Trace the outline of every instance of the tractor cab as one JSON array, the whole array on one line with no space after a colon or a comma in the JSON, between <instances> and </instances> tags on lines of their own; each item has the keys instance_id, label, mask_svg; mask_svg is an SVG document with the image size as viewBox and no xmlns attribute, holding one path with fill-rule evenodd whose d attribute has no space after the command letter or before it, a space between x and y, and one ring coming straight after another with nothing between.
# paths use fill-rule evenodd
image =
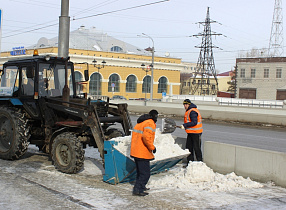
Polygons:
<instances>
[{"instance_id":1,"label":"tractor cab","mask_svg":"<svg viewBox=\"0 0 286 210\"><path fill-rule=\"evenodd\" d=\"M10 97L39 99L41 97L59 97L63 95L63 89L67 83L69 87L69 96L75 97L76 92L76 88L74 74L73 63L69 62L68 59L62 58L47 56L31 56L30 58L16 59L11 60L7 62L3 65L3 69L1 77L0 92L0 96Z\"/></svg>"}]
</instances>

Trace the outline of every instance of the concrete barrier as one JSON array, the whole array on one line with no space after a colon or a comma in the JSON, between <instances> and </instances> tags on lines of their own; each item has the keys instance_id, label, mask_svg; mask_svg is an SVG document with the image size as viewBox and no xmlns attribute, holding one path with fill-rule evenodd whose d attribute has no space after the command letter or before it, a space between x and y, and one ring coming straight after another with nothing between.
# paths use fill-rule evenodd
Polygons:
<instances>
[{"instance_id":1,"label":"concrete barrier","mask_svg":"<svg viewBox=\"0 0 286 210\"><path fill-rule=\"evenodd\" d=\"M204 156L203 158L205 163L216 172L224 174L235 172L235 174L245 177L249 177L254 180L263 182L273 181L277 185L284 187L286 187L286 153L277 152L259 149L252 148L233 145L221 143L206 141L204 144L203 152Z\"/></svg>"},{"instance_id":2,"label":"concrete barrier","mask_svg":"<svg viewBox=\"0 0 286 210\"><path fill-rule=\"evenodd\" d=\"M272 181L276 184L281 186L286 187L286 153L277 152L239 146L221 143L206 141L204 144L203 154L205 163L215 171L224 174L234 172L238 175L245 177L249 177L255 180L262 182ZM257 108L251 107L225 106L210 102L201 102L193 101L198 106L203 118L208 119L244 122L268 124L279 125L286 126L286 109ZM185 111L181 102L162 102L148 101L145 106L144 101L131 101L125 101L124 102L128 103L128 110L135 113L147 113L152 109L157 109L160 115L171 115L178 116L183 118ZM185 146L185 139L179 138L175 140L183 149ZM122 103L123 101L117 101Z\"/></svg>"}]
</instances>

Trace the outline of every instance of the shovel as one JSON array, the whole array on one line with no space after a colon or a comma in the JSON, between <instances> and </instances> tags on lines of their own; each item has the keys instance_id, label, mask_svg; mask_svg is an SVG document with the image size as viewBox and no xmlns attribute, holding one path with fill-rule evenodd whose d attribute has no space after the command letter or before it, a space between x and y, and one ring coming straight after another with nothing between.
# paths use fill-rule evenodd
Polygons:
<instances>
[{"instance_id":1,"label":"shovel","mask_svg":"<svg viewBox=\"0 0 286 210\"><path fill-rule=\"evenodd\" d=\"M170 133L174 132L176 128L180 128L180 126L177 126L175 121L173 119L169 118L163 118L162 121L162 133Z\"/></svg>"}]
</instances>

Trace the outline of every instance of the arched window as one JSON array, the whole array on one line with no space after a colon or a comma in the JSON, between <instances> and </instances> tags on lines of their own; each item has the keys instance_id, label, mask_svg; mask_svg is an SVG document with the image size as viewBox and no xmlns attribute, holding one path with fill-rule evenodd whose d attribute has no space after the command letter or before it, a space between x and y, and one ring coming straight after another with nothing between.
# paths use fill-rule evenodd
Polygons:
<instances>
[{"instance_id":1,"label":"arched window","mask_svg":"<svg viewBox=\"0 0 286 210\"><path fill-rule=\"evenodd\" d=\"M165 77L161 77L159 80L158 89L158 93L168 92L167 91L167 78Z\"/></svg>"},{"instance_id":2,"label":"arched window","mask_svg":"<svg viewBox=\"0 0 286 210\"><path fill-rule=\"evenodd\" d=\"M113 74L109 77L108 88L108 92L118 92L120 91L119 80L119 76L117 74ZM114 87L114 91L113 89Z\"/></svg>"},{"instance_id":3,"label":"arched window","mask_svg":"<svg viewBox=\"0 0 286 210\"><path fill-rule=\"evenodd\" d=\"M100 74L97 72L96 72L92 74L90 78L89 89L89 93L92 95L100 95L102 94L101 89L101 79L102 79Z\"/></svg>"},{"instance_id":4,"label":"arched window","mask_svg":"<svg viewBox=\"0 0 286 210\"><path fill-rule=\"evenodd\" d=\"M136 77L134 75L130 75L127 77L126 88L126 92L136 92L136 88L137 90L136 86L137 82L136 84Z\"/></svg>"},{"instance_id":5,"label":"arched window","mask_svg":"<svg viewBox=\"0 0 286 210\"><path fill-rule=\"evenodd\" d=\"M152 91L150 91L151 87L151 76L147 75L149 76L145 76L143 80L142 91L142 93L146 93L144 92L149 93Z\"/></svg>"},{"instance_id":6,"label":"arched window","mask_svg":"<svg viewBox=\"0 0 286 210\"><path fill-rule=\"evenodd\" d=\"M121 47L117 46L113 46L111 49L112 52L122 52L123 50Z\"/></svg>"}]
</instances>

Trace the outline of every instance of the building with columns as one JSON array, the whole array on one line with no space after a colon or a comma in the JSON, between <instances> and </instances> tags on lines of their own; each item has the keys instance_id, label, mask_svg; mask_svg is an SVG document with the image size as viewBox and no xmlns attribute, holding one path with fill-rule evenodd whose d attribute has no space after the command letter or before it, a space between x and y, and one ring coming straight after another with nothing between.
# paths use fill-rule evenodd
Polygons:
<instances>
[{"instance_id":1,"label":"building with columns","mask_svg":"<svg viewBox=\"0 0 286 210\"><path fill-rule=\"evenodd\" d=\"M120 95L129 99L142 98L150 98L151 74L151 68L149 68L152 62L152 56L150 52L109 36L105 33L94 28L88 29L81 27L74 31L70 32L69 52L70 60L75 64L76 78L78 82L84 81L84 70L88 68L90 77L88 82L79 83L82 92L86 92L90 95L102 95L111 97L114 95ZM170 95L179 95L180 89L180 72L187 67L182 63L180 58L158 57L155 52L153 71L153 99L161 99L163 93ZM10 51L1 53L0 61L0 65L12 57L25 56L33 54L33 50L37 49L40 55L43 54L58 55L58 38L56 37L51 39L41 38L35 45L22 48L21 53Z\"/></svg>"}]
</instances>

